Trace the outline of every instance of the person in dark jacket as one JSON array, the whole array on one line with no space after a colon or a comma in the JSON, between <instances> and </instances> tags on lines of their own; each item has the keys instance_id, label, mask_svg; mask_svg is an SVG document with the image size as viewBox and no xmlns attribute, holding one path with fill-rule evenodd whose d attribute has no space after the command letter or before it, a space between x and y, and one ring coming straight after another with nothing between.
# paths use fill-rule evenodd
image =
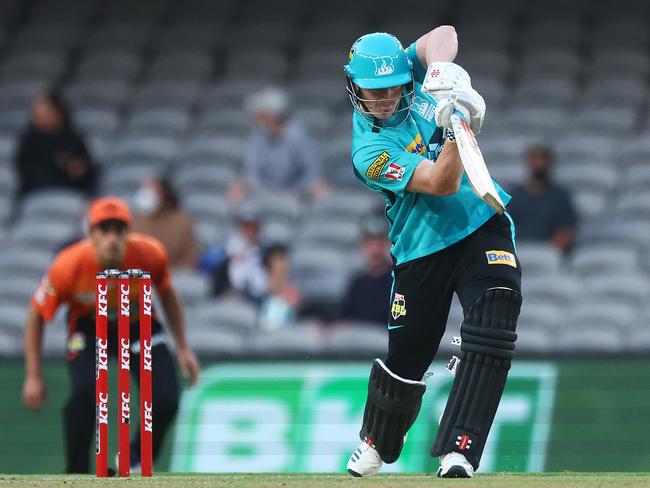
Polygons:
<instances>
[{"instance_id":1,"label":"person in dark jacket","mask_svg":"<svg viewBox=\"0 0 650 488\"><path fill-rule=\"evenodd\" d=\"M36 98L33 102L30 124L21 136L15 160L16 171L19 181L18 193L20 197L32 191L50 188L64 188L78 190L90 196L94 194L97 180L97 170L81 137L72 124L69 108L59 94L52 92Z\"/></svg>"}]
</instances>

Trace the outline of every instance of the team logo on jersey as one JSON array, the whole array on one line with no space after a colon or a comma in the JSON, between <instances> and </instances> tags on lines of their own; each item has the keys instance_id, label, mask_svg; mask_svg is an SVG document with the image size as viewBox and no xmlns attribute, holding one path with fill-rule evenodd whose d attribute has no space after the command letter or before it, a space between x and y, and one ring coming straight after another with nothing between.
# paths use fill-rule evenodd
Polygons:
<instances>
[{"instance_id":1,"label":"team logo on jersey","mask_svg":"<svg viewBox=\"0 0 650 488\"><path fill-rule=\"evenodd\" d=\"M425 145L420 134L418 134L415 138L405 149L411 153L418 154L423 154L425 151Z\"/></svg>"},{"instance_id":2,"label":"team logo on jersey","mask_svg":"<svg viewBox=\"0 0 650 488\"><path fill-rule=\"evenodd\" d=\"M384 175L388 179L396 181L401 181L405 173L405 168L394 163L390 163Z\"/></svg>"},{"instance_id":3,"label":"team logo on jersey","mask_svg":"<svg viewBox=\"0 0 650 488\"><path fill-rule=\"evenodd\" d=\"M391 309L391 314L394 320L397 320L399 317L407 315L406 314L405 298L402 294L395 293L394 298Z\"/></svg>"},{"instance_id":4,"label":"team logo on jersey","mask_svg":"<svg viewBox=\"0 0 650 488\"><path fill-rule=\"evenodd\" d=\"M379 57L373 57L372 59L375 66L375 76L384 76L392 74L395 70L392 57L387 56L383 56Z\"/></svg>"},{"instance_id":5,"label":"team logo on jersey","mask_svg":"<svg viewBox=\"0 0 650 488\"><path fill-rule=\"evenodd\" d=\"M429 102L425 100L420 97L414 97L413 105L415 112L425 119L430 122L433 118L435 113L435 104Z\"/></svg>"},{"instance_id":6,"label":"team logo on jersey","mask_svg":"<svg viewBox=\"0 0 650 488\"><path fill-rule=\"evenodd\" d=\"M485 252L487 259L488 265L497 265L501 264L510 266L517 269L517 265L515 257L513 254L507 251L499 250L490 250Z\"/></svg>"},{"instance_id":7,"label":"team logo on jersey","mask_svg":"<svg viewBox=\"0 0 650 488\"><path fill-rule=\"evenodd\" d=\"M384 151L373 161L366 172L366 176L371 179L375 180L379 179L384 167L388 161L390 157L389 153Z\"/></svg>"}]
</instances>

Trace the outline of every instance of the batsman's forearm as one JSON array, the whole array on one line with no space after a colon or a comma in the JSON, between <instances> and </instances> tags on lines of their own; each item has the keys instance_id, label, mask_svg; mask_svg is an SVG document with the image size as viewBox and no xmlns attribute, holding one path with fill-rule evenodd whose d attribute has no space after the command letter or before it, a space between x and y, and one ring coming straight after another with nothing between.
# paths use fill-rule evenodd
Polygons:
<instances>
[{"instance_id":1,"label":"batsman's forearm","mask_svg":"<svg viewBox=\"0 0 650 488\"><path fill-rule=\"evenodd\" d=\"M443 149L433 166L431 174L432 183L437 190L436 193L439 195L450 195L456 193L459 188L463 173L463 168L457 146L455 142L447 141L444 145Z\"/></svg>"},{"instance_id":2,"label":"batsman's forearm","mask_svg":"<svg viewBox=\"0 0 650 488\"><path fill-rule=\"evenodd\" d=\"M179 297L174 288L171 285L160 297L163 308L173 336L175 340L177 348L184 348L188 346L185 330L185 321L181 302Z\"/></svg>"},{"instance_id":3,"label":"batsman's forearm","mask_svg":"<svg viewBox=\"0 0 650 488\"><path fill-rule=\"evenodd\" d=\"M25 327L24 346L25 358L26 376L42 376L41 365L41 356L43 335L44 321L32 307L30 307Z\"/></svg>"},{"instance_id":4,"label":"batsman's forearm","mask_svg":"<svg viewBox=\"0 0 650 488\"><path fill-rule=\"evenodd\" d=\"M458 51L458 41L456 32L454 26L445 25L436 28L420 38L416 43L416 51L421 64L426 67L433 62L450 62L455 59Z\"/></svg>"}]
</instances>

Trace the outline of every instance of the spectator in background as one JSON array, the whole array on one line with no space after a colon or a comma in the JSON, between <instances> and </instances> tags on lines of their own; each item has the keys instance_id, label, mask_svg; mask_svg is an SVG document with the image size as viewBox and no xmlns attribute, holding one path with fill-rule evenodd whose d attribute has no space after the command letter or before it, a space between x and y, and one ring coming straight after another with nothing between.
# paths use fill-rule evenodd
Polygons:
<instances>
[{"instance_id":1,"label":"spectator in background","mask_svg":"<svg viewBox=\"0 0 650 488\"><path fill-rule=\"evenodd\" d=\"M261 238L261 226L259 214L256 207L251 204L243 206L239 211L237 218L237 227L234 233L227 240L221 262L217 265L213 275L213 294L220 295L229 292L234 292L257 303L261 301L266 291L266 271L263 264L263 244Z\"/></svg>"},{"instance_id":2,"label":"spectator in background","mask_svg":"<svg viewBox=\"0 0 650 488\"><path fill-rule=\"evenodd\" d=\"M553 156L549 149L543 146L538 145L528 149L527 156L529 174L526 182L513 188L511 192L512 198L509 211L517 226L517 240L530 240L548 242L563 252L569 251L574 244L577 221L577 215L571 198L568 191L554 182L552 176Z\"/></svg>"},{"instance_id":3,"label":"spectator in background","mask_svg":"<svg viewBox=\"0 0 650 488\"><path fill-rule=\"evenodd\" d=\"M246 110L254 116L256 126L250 136L245 157L243 181L236 182L230 189L230 199L239 204L250 192L263 191L287 191L314 198L320 197L328 193L328 185L323 181L320 155L315 143L307 133L302 123L289 115L289 97L285 91L277 88L267 88L250 96L245 102Z\"/></svg>"},{"instance_id":4,"label":"spectator in background","mask_svg":"<svg viewBox=\"0 0 650 488\"><path fill-rule=\"evenodd\" d=\"M194 231L192 219L188 213L180 207L178 198L170 182L163 178L152 178L144 183L135 196L135 210L133 222L133 231L154 237L161 242L167 251L171 266L175 269L192 269L196 267L199 251L199 246Z\"/></svg>"},{"instance_id":5,"label":"spectator in background","mask_svg":"<svg viewBox=\"0 0 650 488\"><path fill-rule=\"evenodd\" d=\"M300 293L295 285L290 280L288 250L284 245L276 244L266 248L263 255L263 265L267 275L267 289L261 304L260 321L261 327L268 330L276 329L293 324L301 301Z\"/></svg>"},{"instance_id":6,"label":"spectator in background","mask_svg":"<svg viewBox=\"0 0 650 488\"><path fill-rule=\"evenodd\" d=\"M386 237L387 229L382 219L377 217L371 217L363 223L363 238L361 244L361 249L365 259L365 269L351 280L344 298L340 319L377 323L386 326L388 318L388 310L392 284L392 264L389 253L390 243Z\"/></svg>"},{"instance_id":7,"label":"spectator in background","mask_svg":"<svg viewBox=\"0 0 650 488\"><path fill-rule=\"evenodd\" d=\"M55 92L38 97L33 101L32 108L31 122L20 138L15 164L16 170L19 180L19 193L21 197L32 191L54 187L78 190L90 196L95 192L97 180L97 170L92 162L84 142L73 126L69 109L63 99Z\"/></svg>"}]
</instances>

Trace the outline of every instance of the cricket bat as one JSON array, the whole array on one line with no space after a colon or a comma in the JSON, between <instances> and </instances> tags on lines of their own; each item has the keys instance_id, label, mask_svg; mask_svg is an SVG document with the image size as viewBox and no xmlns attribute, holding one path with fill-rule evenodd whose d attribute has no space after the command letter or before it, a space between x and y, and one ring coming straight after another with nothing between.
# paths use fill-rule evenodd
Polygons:
<instances>
[{"instance_id":1,"label":"cricket bat","mask_svg":"<svg viewBox=\"0 0 650 488\"><path fill-rule=\"evenodd\" d=\"M497 191L493 181L490 175L479 147L475 137L471 129L462 117L455 113L451 117L451 121L458 148L463 166L471 186L475 193L485 202L493 208L497 213L502 214L505 212L505 207Z\"/></svg>"}]
</instances>

